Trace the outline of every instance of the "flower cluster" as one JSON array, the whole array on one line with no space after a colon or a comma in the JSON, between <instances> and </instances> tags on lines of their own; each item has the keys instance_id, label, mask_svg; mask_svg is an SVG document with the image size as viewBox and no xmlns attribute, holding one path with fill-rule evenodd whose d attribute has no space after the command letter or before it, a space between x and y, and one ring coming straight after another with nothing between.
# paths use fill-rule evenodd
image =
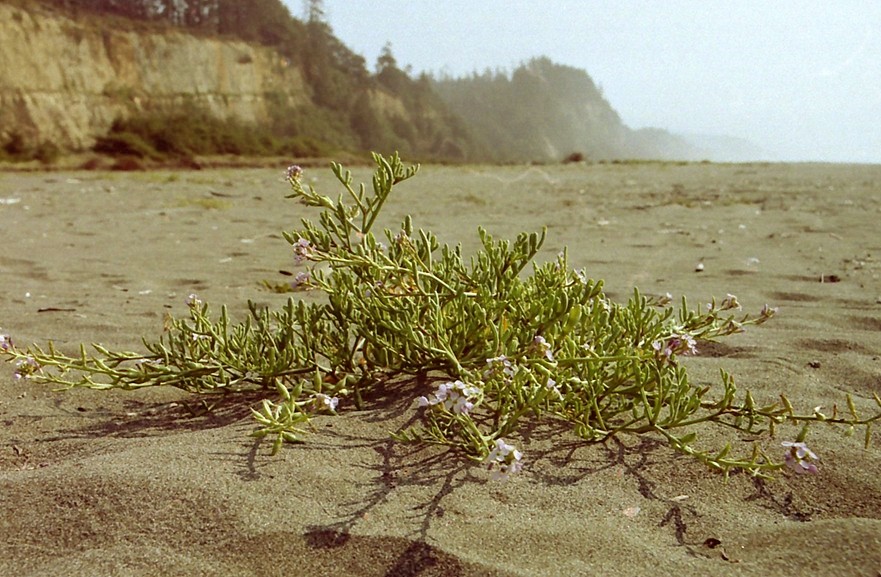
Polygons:
<instances>
[{"instance_id":1,"label":"flower cluster","mask_svg":"<svg viewBox=\"0 0 881 577\"><path fill-rule=\"evenodd\" d=\"M522 467L522 453L513 446L500 439L496 439L494 448L490 452L486 459L489 469L492 473L493 480L507 480L511 475L520 471Z\"/></svg>"},{"instance_id":2,"label":"flower cluster","mask_svg":"<svg viewBox=\"0 0 881 577\"><path fill-rule=\"evenodd\" d=\"M486 359L487 368L482 375L486 379L494 377L501 377L504 381L508 382L514 377L514 367L508 358L504 355Z\"/></svg>"},{"instance_id":3,"label":"flower cluster","mask_svg":"<svg viewBox=\"0 0 881 577\"><path fill-rule=\"evenodd\" d=\"M195 293L191 293L184 302L188 307L195 308L200 308L204 302Z\"/></svg>"},{"instance_id":4,"label":"flower cluster","mask_svg":"<svg viewBox=\"0 0 881 577\"><path fill-rule=\"evenodd\" d=\"M298 165L290 165L286 170L285 176L288 181L295 181L299 180L303 173L303 169Z\"/></svg>"},{"instance_id":5,"label":"flower cluster","mask_svg":"<svg viewBox=\"0 0 881 577\"><path fill-rule=\"evenodd\" d=\"M656 352L658 358L665 359L670 359L674 354L691 355L697 354L696 341L690 334L673 334L664 342L659 340L652 342L652 347Z\"/></svg>"},{"instance_id":6,"label":"flower cluster","mask_svg":"<svg viewBox=\"0 0 881 577\"><path fill-rule=\"evenodd\" d=\"M32 357L30 356L20 359L16 363L16 368L13 374L15 379L29 378L33 374L39 372L41 368L40 364Z\"/></svg>"},{"instance_id":7,"label":"flower cluster","mask_svg":"<svg viewBox=\"0 0 881 577\"><path fill-rule=\"evenodd\" d=\"M311 276L309 272L305 272L301 271L296 274L290 285L292 289L306 289L310 288Z\"/></svg>"},{"instance_id":8,"label":"flower cluster","mask_svg":"<svg viewBox=\"0 0 881 577\"><path fill-rule=\"evenodd\" d=\"M543 336L538 335L534 339L532 345L532 349L540 355L544 356L548 361L554 361L554 357L553 352L550 345Z\"/></svg>"},{"instance_id":9,"label":"flower cluster","mask_svg":"<svg viewBox=\"0 0 881 577\"><path fill-rule=\"evenodd\" d=\"M0 334L0 351L9 351L14 347L13 342L10 336L6 334Z\"/></svg>"},{"instance_id":10,"label":"flower cluster","mask_svg":"<svg viewBox=\"0 0 881 577\"><path fill-rule=\"evenodd\" d=\"M818 473L818 467L810 461L819 459L816 454L808 448L804 442L792 442L786 441L781 444L788 449L784 456L784 461L787 467L799 474L809 473L814 474Z\"/></svg>"},{"instance_id":11,"label":"flower cluster","mask_svg":"<svg viewBox=\"0 0 881 577\"><path fill-rule=\"evenodd\" d=\"M293 245L295 261L298 265L311 257L313 248L311 244L307 239L300 237Z\"/></svg>"},{"instance_id":12,"label":"flower cluster","mask_svg":"<svg viewBox=\"0 0 881 577\"><path fill-rule=\"evenodd\" d=\"M455 414L466 414L473 408L474 404L472 399L480 394L480 390L476 387L466 384L460 380L452 382L447 382L440 384L434 394L428 397L424 396L419 397L417 401L420 407L437 406Z\"/></svg>"}]
</instances>

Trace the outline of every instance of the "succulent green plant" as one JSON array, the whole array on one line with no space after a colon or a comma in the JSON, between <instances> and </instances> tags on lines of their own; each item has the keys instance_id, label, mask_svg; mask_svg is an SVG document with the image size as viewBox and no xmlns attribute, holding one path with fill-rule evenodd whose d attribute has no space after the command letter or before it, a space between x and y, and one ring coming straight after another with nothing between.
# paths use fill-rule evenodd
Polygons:
<instances>
[{"instance_id":1,"label":"succulent green plant","mask_svg":"<svg viewBox=\"0 0 881 577\"><path fill-rule=\"evenodd\" d=\"M377 219L396 186L417 174L418 166L405 166L398 156L376 156L372 187L353 185L352 174L337 163L331 166L344 191L335 200L303 185L299 166L287 169L293 198L318 211L318 221L303 220L299 229L283 234L299 262L310 267L295 282L325 294L320 302L290 299L280 310L258 309L254 304L247 319L233 324L224 306L217 315L195 295L189 296L189 317L172 320L168 331L156 341L144 340L145 353L115 352L98 345L69 357L50 344L18 350L7 335L0 336L0 351L17 366L16 375L66 388L129 389L163 385L203 395L265 390L268 396L253 412L257 425L254 435L273 439L273 453L285 442L301 442L311 415L336 411L340 398L360 409L364 393L391 379L409 378L413 406L423 417L422 425L393 433L398 440L455 446L502 478L519 471L522 452L510 444L524 420L542 418L570 424L575 435L591 443L626 434L661 436L675 449L725 473L738 468L763 477L791 462L799 472L815 472L814 455L804 444L808 424L815 421L865 427L867 443L881 412L862 419L849 395L847 415L797 414L785 397L760 407L749 392L739 396L733 378L722 370L719 387L693 385L680 358L694 353L699 342L725 337L773 318L776 309L766 306L755 315L742 314L733 294L695 310L683 299L676 307L669 296L647 297L635 290L626 303L616 303L603 293L602 284L569 267L566 250L549 263L534 263L546 233L519 234L513 241L497 240L479 228L481 248L466 258L460 246L442 245L433 233L416 228L407 216L397 230L374 231ZM710 452L695 448L695 427L707 422L757 435L786 423L803 427L780 463L756 444L742 455L729 444Z\"/></svg>"}]
</instances>

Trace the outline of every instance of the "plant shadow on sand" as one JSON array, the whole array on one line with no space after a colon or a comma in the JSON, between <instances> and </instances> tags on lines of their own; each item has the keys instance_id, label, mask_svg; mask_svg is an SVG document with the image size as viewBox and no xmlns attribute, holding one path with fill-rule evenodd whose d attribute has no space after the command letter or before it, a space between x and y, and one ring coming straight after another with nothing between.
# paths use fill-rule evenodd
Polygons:
<instances>
[{"instance_id":1,"label":"plant shadow on sand","mask_svg":"<svg viewBox=\"0 0 881 577\"><path fill-rule=\"evenodd\" d=\"M355 509L339 520L331 523L307 527L305 535L307 543L312 549L341 551L350 546L352 540L363 538L352 534L352 529L375 509L386 502L397 489L411 487L429 487L434 494L430 498L415 506L408 525L415 526L408 538L409 544L391 563L386 576L411 576L432 574L438 565L453 565L444 571L443 575L467 575L456 568L460 562L429 543L429 534L433 520L445 515L442 503L444 498L466 483L473 482L467 471L474 465L461 457L449 455L447 450L419 457L418 453L431 452L421 448L407 447L406 460L394 440L371 447L382 456L382 465L369 467L375 480L367 484L364 499L348 505ZM404 460L419 471L405 477L397 474Z\"/></svg>"},{"instance_id":2,"label":"plant shadow on sand","mask_svg":"<svg viewBox=\"0 0 881 577\"><path fill-rule=\"evenodd\" d=\"M334 426L335 417L324 417L323 427L315 427L305 443L283 449L288 452L353 450L374 452L381 457L377 463L357 465L367 474L356 476L363 498L340 505L350 511L336 521L306 528L306 544L317 549L345 548L352 539L364 539L351 531L373 511L389 501L395 492L421 488L422 500L412 507L410 545L396 562L394 575L418 575L404 568L433 566L438 561L436 549L429 544L432 522L444 516L443 500L467 484L504 487L504 483L491 481L483 466L452 448L427 445L409 445L386 436L377 438L375 429L394 422L396 431L418 424L418 414L406 400L414 396L413 389L430 390L430 381L411 378L385 382L364 396L364 409L346 416L372 426L373 434L348 433ZM657 502L666 508L656 526L669 529L676 543L693 554L707 542L688 535L688 519L699 517L701 512L689 503L661 495L658 479L672 466L700 467L671 449L662 439L644 436L614 437L599 443L588 443L574 436L566 422L525 420L521 433L530 456L529 478L545 487L568 487L591 482L594 477L610 472L623 482L629 483L643 500ZM154 437L175 433L234 427L239 430L251 425L251 408L266 396L264 390L242 395L214 395L171 402L153 402L125 399L116 410L89 411L61 407L63 396L54 403L59 410L89 418L89 424L62 429L55 435L41 439L46 442L114 438L128 439ZM791 521L811 521L813 510L794 501L793 491L734 470L731 477L748 479L753 491L743 496L743 503L754 503ZM258 480L260 467L272 465L275 459L267 455L265 439L242 440L242 452L214 452L219 457L239 463L237 474L242 481ZM741 352L737 348L714 344L711 357ZM709 472L705 475L722 484L722 477Z\"/></svg>"},{"instance_id":3,"label":"plant shadow on sand","mask_svg":"<svg viewBox=\"0 0 881 577\"><path fill-rule=\"evenodd\" d=\"M221 394L168 402L161 402L125 399L114 409L91 410L81 407L72 410L61 406L64 401L61 396L53 403L58 410L71 414L75 411L79 417L87 418L89 422L85 425L60 429L57 436L44 438L46 441L106 438L134 438L155 436L175 432L194 431L224 427L239 423L249 418L251 414L250 407L267 396L265 390L225 395Z\"/></svg>"},{"instance_id":4,"label":"plant shadow on sand","mask_svg":"<svg viewBox=\"0 0 881 577\"><path fill-rule=\"evenodd\" d=\"M406 548L399 551L385 575L434 575L433 568L445 567L442 575L500 574L458 570L460 561L434 546L434 527L448 515L446 502L458 492L480 487L505 501L506 482L493 482L480 464L447 447L403 444L390 438L378 439L372 435L349 434L338 430L327 430L321 440L289 449L311 451L357 450L374 452L381 457L377 463L358 465L366 474L356 475L360 498L341 504L346 512L333 521L307 526L304 535L308 546L313 549L354 555L371 537L360 534L357 527L401 493L421 495L408 507ZM574 437L566 423L528 420L521 432L529 451L531 466L527 474L533 484L550 489L589 485L599 476L611 474L644 502L651 502L662 507L654 526L665 531L672 543L684 549L688 556L728 559L727 554L717 538L689 534L689 522L702 516L700 505L692 505L676 497L664 497L661 478L672 464L694 466L688 458L677 454L660 438L630 436L590 444ZM741 499L743 503L758 503L761 507L794 521L810 521L812 513L800 510L791 493L759 479L734 471L732 478L743 478L753 489ZM368 402L368 411L354 417L378 424L397 421L399 430L415 424L418 416L412 414L402 422L408 404L400 402L401 383L381 389ZM248 453L248 467L250 475L259 475L254 468L256 443ZM723 483L721 475L708 475L712 482Z\"/></svg>"}]
</instances>

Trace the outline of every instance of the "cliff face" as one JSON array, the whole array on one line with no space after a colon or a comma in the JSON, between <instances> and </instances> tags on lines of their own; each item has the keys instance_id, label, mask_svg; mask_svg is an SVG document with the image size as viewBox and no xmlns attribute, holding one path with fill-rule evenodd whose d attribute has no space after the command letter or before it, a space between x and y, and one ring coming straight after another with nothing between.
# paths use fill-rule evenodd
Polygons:
<instances>
[{"instance_id":1,"label":"cliff face","mask_svg":"<svg viewBox=\"0 0 881 577\"><path fill-rule=\"evenodd\" d=\"M116 117L137 111L158 109L188 100L207 109L220 118L236 117L244 121L267 120L270 106L307 104L310 98L301 72L272 49L236 41L197 37L176 31L132 31L105 29L38 9L23 9L0 2L0 142L15 132L34 142L50 141L65 149L82 149L92 145L96 136L104 134Z\"/></svg>"}]
</instances>

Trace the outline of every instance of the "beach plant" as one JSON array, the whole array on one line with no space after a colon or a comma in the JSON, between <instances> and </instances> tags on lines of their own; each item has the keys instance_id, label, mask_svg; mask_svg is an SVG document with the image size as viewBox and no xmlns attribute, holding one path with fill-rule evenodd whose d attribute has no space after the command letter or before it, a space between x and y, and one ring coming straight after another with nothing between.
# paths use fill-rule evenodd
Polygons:
<instances>
[{"instance_id":1,"label":"beach plant","mask_svg":"<svg viewBox=\"0 0 881 577\"><path fill-rule=\"evenodd\" d=\"M516 446L522 424L541 420L565 426L584 441L597 442L624 435L656 435L672 447L725 474L737 469L765 477L787 465L796 472L816 472L816 456L805 444L808 424L819 422L864 428L866 445L881 412L861 417L851 396L846 397L847 411L797 413L784 395L760 404L748 390L740 394L731 375L721 370L718 386L691 383L684 358L698 353L702 342L723 338L772 319L777 310L767 305L754 315L746 314L733 294L697 307L667 295L647 296L635 289L627 302L617 303L604 294L602 283L569 266L566 250L547 262L536 262L546 233L522 233L512 240L499 240L478 228L480 248L467 256L460 245L442 244L433 232L415 228L409 215L394 229L377 230L380 215L395 187L417 174L418 166L407 166L396 156L372 156L376 166L371 185L354 186L352 174L337 163L331 167L343 191L334 199L304 185L300 166L289 167L290 196L317 213L317 220L303 219L297 229L283 234L296 262L306 268L295 280L296 288L321 292L324 298L304 300L292 297L277 311L250 304L250 316L234 323L224 305L216 311L194 294L187 299L188 316L172 319L159 339L143 339L143 352L114 352L96 343L70 355L51 344L17 349L9 335L0 335L0 352L16 365L15 376L66 388L117 389L169 386L204 396L264 391L267 397L251 409L257 425L253 435L272 439L273 454L286 442L302 442L314 415L364 407L374 390L394 391L421 419L421 424L391 433L400 441L447 445L484 464L497 479L519 472L525 452ZM784 441L779 460L756 441L751 448L701 447L697 429L712 424L765 440L786 423L800 428L795 441Z\"/></svg>"}]
</instances>

